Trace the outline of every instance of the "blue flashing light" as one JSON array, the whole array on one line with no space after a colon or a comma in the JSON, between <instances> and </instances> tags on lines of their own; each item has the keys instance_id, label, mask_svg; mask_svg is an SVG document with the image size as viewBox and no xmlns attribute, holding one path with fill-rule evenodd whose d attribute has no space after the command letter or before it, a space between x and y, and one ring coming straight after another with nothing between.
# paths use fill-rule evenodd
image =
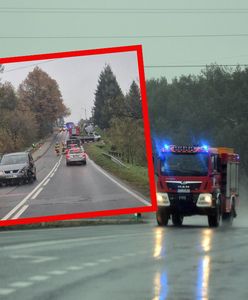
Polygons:
<instances>
[{"instance_id":1,"label":"blue flashing light","mask_svg":"<svg viewBox=\"0 0 248 300\"><path fill-rule=\"evenodd\" d=\"M207 145L203 145L202 148L206 151L208 151L209 147Z\"/></svg>"},{"instance_id":2,"label":"blue flashing light","mask_svg":"<svg viewBox=\"0 0 248 300\"><path fill-rule=\"evenodd\" d=\"M165 150L169 150L169 145L165 144L164 147Z\"/></svg>"}]
</instances>

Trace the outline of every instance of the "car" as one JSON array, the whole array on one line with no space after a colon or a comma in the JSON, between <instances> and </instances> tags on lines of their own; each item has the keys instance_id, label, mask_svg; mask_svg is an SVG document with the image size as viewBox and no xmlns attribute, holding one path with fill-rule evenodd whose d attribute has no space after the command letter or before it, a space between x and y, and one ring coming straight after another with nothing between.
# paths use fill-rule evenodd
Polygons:
<instances>
[{"instance_id":1,"label":"car","mask_svg":"<svg viewBox=\"0 0 248 300\"><path fill-rule=\"evenodd\" d=\"M67 166L73 164L79 163L85 165L86 165L86 154L82 146L80 147L76 147L69 149L68 150L66 154L66 164Z\"/></svg>"},{"instance_id":2,"label":"car","mask_svg":"<svg viewBox=\"0 0 248 300\"><path fill-rule=\"evenodd\" d=\"M31 153L27 152L15 152L17 153L12 153L4 154L2 157L0 165L0 183L1 185L5 184L5 185L17 183L24 183L26 182L31 183L36 180L36 169L34 161L32 156Z\"/></svg>"}]
</instances>

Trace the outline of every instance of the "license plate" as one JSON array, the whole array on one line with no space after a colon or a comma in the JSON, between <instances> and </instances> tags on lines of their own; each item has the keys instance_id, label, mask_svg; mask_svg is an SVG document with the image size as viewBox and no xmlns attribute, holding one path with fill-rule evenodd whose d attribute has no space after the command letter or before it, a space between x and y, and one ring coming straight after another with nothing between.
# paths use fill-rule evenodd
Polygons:
<instances>
[{"instance_id":1,"label":"license plate","mask_svg":"<svg viewBox=\"0 0 248 300\"><path fill-rule=\"evenodd\" d=\"M181 201L182 200L183 201L187 199L187 197L185 196L179 196L179 200Z\"/></svg>"},{"instance_id":2,"label":"license plate","mask_svg":"<svg viewBox=\"0 0 248 300\"><path fill-rule=\"evenodd\" d=\"M190 189L178 189L177 192L180 193L190 193Z\"/></svg>"},{"instance_id":3,"label":"license plate","mask_svg":"<svg viewBox=\"0 0 248 300\"><path fill-rule=\"evenodd\" d=\"M17 175L11 174L12 175L8 175L8 178L17 178Z\"/></svg>"}]
</instances>

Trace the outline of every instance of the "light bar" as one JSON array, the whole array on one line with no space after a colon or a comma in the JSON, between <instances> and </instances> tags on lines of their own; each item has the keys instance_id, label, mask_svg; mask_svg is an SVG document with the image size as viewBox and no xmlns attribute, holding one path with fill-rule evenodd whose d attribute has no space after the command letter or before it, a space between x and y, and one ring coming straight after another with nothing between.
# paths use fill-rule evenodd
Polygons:
<instances>
[{"instance_id":1,"label":"light bar","mask_svg":"<svg viewBox=\"0 0 248 300\"><path fill-rule=\"evenodd\" d=\"M182 146L170 145L165 144L163 148L161 150L162 153L170 152L175 153L193 153L208 152L209 150L209 146L205 145L201 146L185 146L187 145Z\"/></svg>"}]
</instances>

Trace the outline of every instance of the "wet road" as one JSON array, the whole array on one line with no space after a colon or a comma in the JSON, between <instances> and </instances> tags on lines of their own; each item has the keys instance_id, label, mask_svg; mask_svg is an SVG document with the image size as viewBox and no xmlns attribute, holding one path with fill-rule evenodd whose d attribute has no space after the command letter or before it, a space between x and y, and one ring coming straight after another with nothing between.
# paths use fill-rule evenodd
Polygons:
<instances>
[{"instance_id":1,"label":"wet road","mask_svg":"<svg viewBox=\"0 0 248 300\"><path fill-rule=\"evenodd\" d=\"M150 205L149 199L144 199L144 197L133 191L128 187L101 169L88 158L86 166L78 165L70 166L66 166L65 156L57 157L54 152L54 147L52 146L45 155L36 162L38 180L33 184L26 184L21 186L3 187L0 188L0 218L3 220L33 217L56 215L94 211L100 211L124 208L145 206ZM58 137L58 141L66 138L63 134Z\"/></svg>"},{"instance_id":2,"label":"wet road","mask_svg":"<svg viewBox=\"0 0 248 300\"><path fill-rule=\"evenodd\" d=\"M236 220L233 228L226 228L208 229L206 218L197 217L185 219L185 226L178 228L171 226L164 228L157 227L153 218L147 224L127 225L115 225L39 230L0 232L0 299L107 299L136 299L153 300L174 299L178 300L205 299L248 299L247 283L248 279L247 261L248 255L248 228L245 224L245 219Z\"/></svg>"}]
</instances>

